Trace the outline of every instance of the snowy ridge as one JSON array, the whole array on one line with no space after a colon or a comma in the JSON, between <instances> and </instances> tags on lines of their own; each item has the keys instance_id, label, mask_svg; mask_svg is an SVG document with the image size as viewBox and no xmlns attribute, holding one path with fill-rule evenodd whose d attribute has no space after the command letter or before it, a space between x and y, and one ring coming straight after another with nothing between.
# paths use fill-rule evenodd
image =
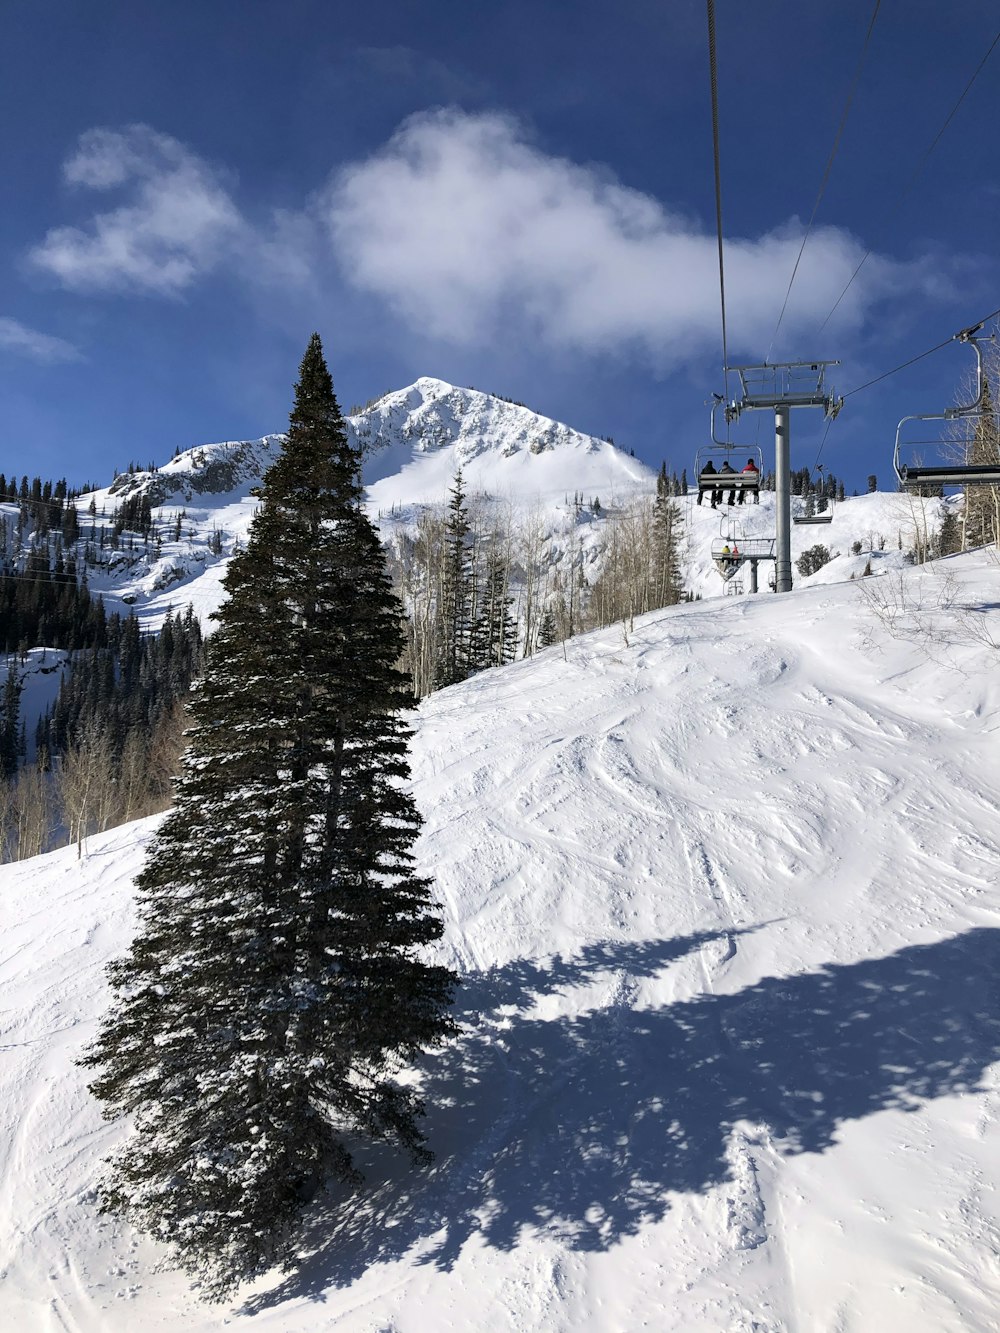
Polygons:
<instances>
[{"instance_id":1,"label":"snowy ridge","mask_svg":"<svg viewBox=\"0 0 1000 1333\"><path fill-rule=\"evenodd\" d=\"M140 472L120 474L107 490L107 495L121 500L136 493L147 493L154 507L169 503L190 503L196 495L221 496L240 493L257 484L278 453L284 436L270 435L254 441L228 442L198 446L177 455L154 473Z\"/></svg>"},{"instance_id":2,"label":"snowy ridge","mask_svg":"<svg viewBox=\"0 0 1000 1333\"><path fill-rule=\"evenodd\" d=\"M717 600L660 611L638 621L627 642L617 626L433 695L420 707L413 750L415 791L427 822L418 849L420 868L435 877L448 926L441 953L463 971L462 1038L424 1065L434 1166L415 1175L386 1153L365 1153L369 1190L318 1219L301 1271L224 1307L199 1306L176 1275L155 1272L156 1247L92 1216L93 1174L119 1129L103 1124L73 1063L105 1004L102 965L124 948L132 925L131 886L152 821L93 838L81 864L68 849L0 870L6 923L0 965L5 1007L0 1188L2 1310L13 1328L201 1330L248 1327L292 1333L452 1330L597 1331L647 1327L689 1333L806 1330L984 1333L996 1327L1000 1076L1000 796L997 569L985 555L970 555L878 578L901 609L889 635L858 583L820 584L785 596Z\"/></svg>"}]
</instances>

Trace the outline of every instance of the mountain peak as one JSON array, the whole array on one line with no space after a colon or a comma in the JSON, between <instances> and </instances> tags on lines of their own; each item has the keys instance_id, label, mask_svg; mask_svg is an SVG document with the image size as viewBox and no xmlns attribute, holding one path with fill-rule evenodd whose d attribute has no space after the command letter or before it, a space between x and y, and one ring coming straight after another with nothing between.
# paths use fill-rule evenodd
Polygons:
<instances>
[{"instance_id":1,"label":"mountain peak","mask_svg":"<svg viewBox=\"0 0 1000 1333\"><path fill-rule=\"evenodd\" d=\"M458 387L436 377L422 376L408 387L387 395L348 419L364 457L364 474L373 505L388 509L400 503L435 502L445 496L453 476L461 467L466 476L467 489L496 494L518 493L522 498L562 495L569 489L608 494L652 486L653 472L609 442L584 433L513 400L474 388Z\"/></svg>"}]
</instances>

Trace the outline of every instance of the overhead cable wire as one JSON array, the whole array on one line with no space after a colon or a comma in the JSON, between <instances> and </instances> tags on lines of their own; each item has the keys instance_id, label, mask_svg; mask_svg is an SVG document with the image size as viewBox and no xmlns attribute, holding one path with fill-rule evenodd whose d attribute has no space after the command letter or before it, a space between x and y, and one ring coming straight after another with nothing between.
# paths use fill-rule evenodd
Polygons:
<instances>
[{"instance_id":1,"label":"overhead cable wire","mask_svg":"<svg viewBox=\"0 0 1000 1333\"><path fill-rule=\"evenodd\" d=\"M847 392L843 395L845 399L893 375L951 344L956 340L956 334L940 343L913 357L896 367L887 371ZM970 327L977 328L985 324L1000 315L1000 308L998 308Z\"/></svg>"},{"instance_id":2,"label":"overhead cable wire","mask_svg":"<svg viewBox=\"0 0 1000 1333\"><path fill-rule=\"evenodd\" d=\"M52 575L48 577L41 575L28 574L16 572L0 573L0 585L6 579L27 583L40 583L50 586L65 586L86 587L88 591L95 592L91 585L71 576ZM103 596L104 590L113 593L113 589L103 590L98 589L95 594Z\"/></svg>"},{"instance_id":3,"label":"overhead cable wire","mask_svg":"<svg viewBox=\"0 0 1000 1333\"><path fill-rule=\"evenodd\" d=\"M920 159L909 181L900 195L896 206L888 216L885 224L886 228L891 227L916 184L928 161L994 50L1000 42L1000 31L998 31L987 51L980 61L935 137ZM822 332L837 309L866 262L873 252L873 248L869 248L864 254L829 312L820 326L818 332Z\"/></svg>"},{"instance_id":4,"label":"overhead cable wire","mask_svg":"<svg viewBox=\"0 0 1000 1333\"><path fill-rule=\"evenodd\" d=\"M814 470L822 470L822 465L820 465L819 460L825 446L833 421L833 417L827 417L826 423L826 427L819 446L814 464Z\"/></svg>"},{"instance_id":5,"label":"overhead cable wire","mask_svg":"<svg viewBox=\"0 0 1000 1333\"><path fill-rule=\"evenodd\" d=\"M876 0L861 52L826 167L800 247L793 269L783 303L765 360L765 365L769 360L787 308L793 286L807 242L829 179L856 90L858 86L881 1Z\"/></svg>"},{"instance_id":6,"label":"overhead cable wire","mask_svg":"<svg viewBox=\"0 0 1000 1333\"><path fill-rule=\"evenodd\" d=\"M710 71L714 170L718 254L725 398L728 403L728 360L724 269L720 146L715 11L714 0L707 0L708 43Z\"/></svg>"}]
</instances>

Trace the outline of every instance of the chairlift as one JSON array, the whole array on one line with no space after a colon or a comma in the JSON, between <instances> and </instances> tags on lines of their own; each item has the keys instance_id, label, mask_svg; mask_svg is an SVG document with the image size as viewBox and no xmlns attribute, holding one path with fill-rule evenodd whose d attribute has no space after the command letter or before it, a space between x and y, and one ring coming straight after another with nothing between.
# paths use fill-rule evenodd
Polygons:
<instances>
[{"instance_id":1,"label":"chairlift","mask_svg":"<svg viewBox=\"0 0 1000 1333\"><path fill-rule=\"evenodd\" d=\"M900 486L906 490L983 484L1000 485L1000 457L995 462L973 463L965 461L971 452L974 428L984 417L988 391L979 339L975 336L984 326L980 323L956 333L953 340L970 345L976 357L976 395L973 402L956 406L934 414L915 414L902 418L897 426L893 465ZM970 432L965 438L904 439L905 427L913 421L969 422ZM913 450L927 448L931 451L931 461L927 463L912 457ZM958 461L948 460L948 453L960 455ZM904 454L911 460L904 462Z\"/></svg>"},{"instance_id":2,"label":"chairlift","mask_svg":"<svg viewBox=\"0 0 1000 1333\"><path fill-rule=\"evenodd\" d=\"M741 525L726 517L720 525L720 535L712 541L710 552L713 561L724 582L728 583L740 569L749 564L751 572L752 591L756 591L756 566L761 561L774 562L776 541L775 536L746 536Z\"/></svg>"},{"instance_id":3,"label":"chairlift","mask_svg":"<svg viewBox=\"0 0 1000 1333\"><path fill-rule=\"evenodd\" d=\"M736 573L743 561L743 553L736 539L731 542L724 538L713 539L711 550L711 555L717 569L725 582L731 579Z\"/></svg>"},{"instance_id":4,"label":"chairlift","mask_svg":"<svg viewBox=\"0 0 1000 1333\"><path fill-rule=\"evenodd\" d=\"M804 513L793 516L792 521L794 525L822 525L831 523L833 518L833 510L835 502L834 497L823 495L827 506L824 510L811 513ZM820 475L820 482L823 483L823 464L816 464L816 470Z\"/></svg>"},{"instance_id":5,"label":"chairlift","mask_svg":"<svg viewBox=\"0 0 1000 1333\"><path fill-rule=\"evenodd\" d=\"M697 450L695 466L699 506L704 495L710 495L713 509L721 504L734 505L738 493L740 504L744 503L748 495L758 504L763 468L763 453L757 445L742 445L728 440L720 440L716 434L715 413L724 400L715 394L711 412L711 443ZM738 463L744 456L747 460L745 464Z\"/></svg>"}]
</instances>

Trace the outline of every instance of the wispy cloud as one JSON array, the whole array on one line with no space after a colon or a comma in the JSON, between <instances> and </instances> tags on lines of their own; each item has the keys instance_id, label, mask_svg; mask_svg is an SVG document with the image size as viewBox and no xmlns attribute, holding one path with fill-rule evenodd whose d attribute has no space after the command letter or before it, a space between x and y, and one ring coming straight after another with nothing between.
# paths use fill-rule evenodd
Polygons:
<instances>
[{"instance_id":1,"label":"wispy cloud","mask_svg":"<svg viewBox=\"0 0 1000 1333\"><path fill-rule=\"evenodd\" d=\"M67 362L82 359L79 350L66 340L39 332L10 317L0 317L0 350L28 357L33 360L45 363Z\"/></svg>"},{"instance_id":2,"label":"wispy cloud","mask_svg":"<svg viewBox=\"0 0 1000 1333\"><path fill-rule=\"evenodd\" d=\"M264 291L272 309L329 303L343 287L334 266L358 292L373 294L421 337L484 349L520 344L584 354L638 354L664 370L719 346L718 261L714 228L620 183L605 169L543 153L513 116L450 108L414 115L373 155L338 170L324 189L300 208L263 214L252 224L238 207L226 176L177 140L145 126L88 130L63 168L65 179L76 191L117 192L114 208L94 214L85 225L53 228L29 256L31 263L73 290L178 296L214 270L236 274L248 290ZM729 354L757 360L768 346L802 238L802 224L794 220L761 236L726 238ZM783 323L782 346L813 356L812 340L863 256L864 242L838 227L813 231ZM832 333L856 332L883 298L903 291L938 297L951 281L949 263L939 256L905 264L873 254L830 320ZM387 70L410 69L414 59L406 47L361 52Z\"/></svg>"},{"instance_id":3,"label":"wispy cloud","mask_svg":"<svg viewBox=\"0 0 1000 1333\"><path fill-rule=\"evenodd\" d=\"M85 227L66 226L50 230L42 243L30 252L29 263L57 278L66 287L81 291L118 290L174 295L189 287L200 275L215 267L246 226L219 173L173 138L140 124L122 130L94 129L83 135L63 171L68 184L95 191L124 190L128 197L110 211L97 213Z\"/></svg>"},{"instance_id":4,"label":"wispy cloud","mask_svg":"<svg viewBox=\"0 0 1000 1333\"><path fill-rule=\"evenodd\" d=\"M654 359L699 354L719 337L718 259L714 232L609 177L608 172L548 155L531 143L516 120L497 113L470 114L452 109L419 114L406 121L381 151L338 172L323 202L326 223L349 280L382 297L409 323L438 338L462 342L524 331L556 347L594 352L639 348ZM728 239L726 248L728 322L732 348L764 353L801 242L802 228L794 223L755 239ZM791 339L815 329L829 311L865 249L846 231L830 227L813 231L783 326ZM917 265L902 265L873 256L834 317L838 329L856 327L873 301L895 287L930 281Z\"/></svg>"}]
</instances>

